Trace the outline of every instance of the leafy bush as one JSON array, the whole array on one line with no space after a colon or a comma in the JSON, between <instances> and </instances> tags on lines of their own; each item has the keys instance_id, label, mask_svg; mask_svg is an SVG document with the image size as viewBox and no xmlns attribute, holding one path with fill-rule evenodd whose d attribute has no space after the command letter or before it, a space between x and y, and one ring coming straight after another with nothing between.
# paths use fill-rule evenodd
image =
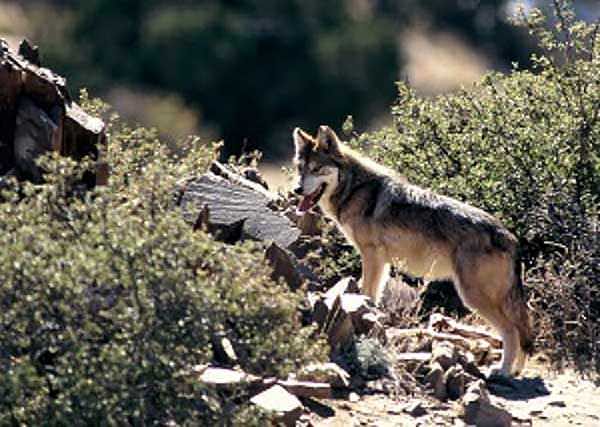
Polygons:
<instances>
[{"instance_id":1,"label":"leafy bush","mask_svg":"<svg viewBox=\"0 0 600 427\"><path fill-rule=\"evenodd\" d=\"M545 55L532 56L534 71L513 70L510 74L490 73L471 89L429 99L420 98L404 83L398 83L398 99L392 110L395 125L356 137L352 143L383 163L398 170L413 182L471 203L497 215L519 238L533 305L537 314L541 346L553 354L555 360L576 360L580 367L592 365L600 369L599 335L600 327L596 320L600 315L600 247L599 243L600 177L600 28L576 20L567 2L558 2L555 8L556 18L554 26L549 29L542 14L536 10L527 15L521 14L518 21L536 35Z\"/></svg>"},{"instance_id":2,"label":"leafy bush","mask_svg":"<svg viewBox=\"0 0 600 427\"><path fill-rule=\"evenodd\" d=\"M0 350L0 424L52 425L111 424L248 424L258 419L253 411L238 404L245 391L242 387L234 396L217 394L199 385L190 368L212 360L211 335L224 332L231 340L244 370L255 374L283 375L305 362L320 359L324 350L320 342L309 338L310 328L300 328L297 307L300 297L270 280L261 248L248 244L229 246L215 242L202 232L193 232L177 210L172 193L179 179L203 171L213 156L213 148L191 139L189 151L181 158L172 158L165 145L156 140L154 131L122 127L116 118L110 123L107 159L112 168L110 185L83 193L76 185L87 164L76 165L68 160L50 156L40 163L48 172L46 185L15 184L3 193L4 203L0 203ZM89 102L87 108L98 111L102 104Z\"/></svg>"}]
</instances>

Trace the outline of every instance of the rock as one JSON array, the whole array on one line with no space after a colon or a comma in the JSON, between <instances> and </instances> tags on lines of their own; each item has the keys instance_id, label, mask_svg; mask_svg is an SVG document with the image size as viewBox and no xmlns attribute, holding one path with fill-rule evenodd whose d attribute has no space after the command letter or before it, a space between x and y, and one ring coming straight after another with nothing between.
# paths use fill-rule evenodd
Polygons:
<instances>
[{"instance_id":1,"label":"rock","mask_svg":"<svg viewBox=\"0 0 600 427\"><path fill-rule=\"evenodd\" d=\"M297 397L293 395L280 385L276 384L264 391L251 398L250 402L261 409L275 414L275 422L284 424L287 426L295 426L296 422L302 414L304 407Z\"/></svg>"},{"instance_id":2,"label":"rock","mask_svg":"<svg viewBox=\"0 0 600 427\"><path fill-rule=\"evenodd\" d=\"M266 249L265 256L273 270L271 277L275 280L282 278L286 283L290 289L295 290L299 289L305 281L318 281L318 278L307 268L299 264L296 258L290 251L283 249L274 242Z\"/></svg>"},{"instance_id":3,"label":"rock","mask_svg":"<svg viewBox=\"0 0 600 427\"><path fill-rule=\"evenodd\" d=\"M544 411L544 409L540 407L538 408L533 408L529 410L529 415L534 416L538 416L543 415Z\"/></svg>"},{"instance_id":4,"label":"rock","mask_svg":"<svg viewBox=\"0 0 600 427\"><path fill-rule=\"evenodd\" d=\"M103 121L89 115L73 102L67 89L65 79L40 65L38 49L25 40L21 43L18 54L12 53L0 39L0 121L0 174L12 169L17 169L19 178L41 181L41 174L35 163L35 158L39 155L51 150L79 161L86 156L99 160L102 147L106 144L105 125ZM90 186L107 181L108 169L106 163L98 164L96 172L88 174L83 178L84 184Z\"/></svg>"},{"instance_id":5,"label":"rock","mask_svg":"<svg viewBox=\"0 0 600 427\"><path fill-rule=\"evenodd\" d=\"M309 365L303 368L298 372L297 377L299 380L325 382L329 383L332 387L341 388L349 387L350 375L336 363L329 362L327 363L318 363Z\"/></svg>"},{"instance_id":6,"label":"rock","mask_svg":"<svg viewBox=\"0 0 600 427\"><path fill-rule=\"evenodd\" d=\"M490 343L484 340L471 340L472 345L471 346L472 352L476 358L477 364L482 365L488 365L492 363L500 357L500 353L496 355L493 352Z\"/></svg>"},{"instance_id":7,"label":"rock","mask_svg":"<svg viewBox=\"0 0 600 427\"><path fill-rule=\"evenodd\" d=\"M491 403L483 380L479 380L470 385L462 401L462 417L467 424L485 427L510 427L512 423L512 415L504 409L495 406Z\"/></svg>"},{"instance_id":8,"label":"rock","mask_svg":"<svg viewBox=\"0 0 600 427\"><path fill-rule=\"evenodd\" d=\"M350 392L348 396L348 400L352 403L355 403L359 401L360 399L359 395L358 394L354 392Z\"/></svg>"},{"instance_id":9,"label":"rock","mask_svg":"<svg viewBox=\"0 0 600 427\"><path fill-rule=\"evenodd\" d=\"M346 277L341 279L332 287L325 293L325 299L328 300L334 299L341 295L345 293L360 293L358 282L352 277Z\"/></svg>"},{"instance_id":10,"label":"rock","mask_svg":"<svg viewBox=\"0 0 600 427\"><path fill-rule=\"evenodd\" d=\"M195 223L199 212L207 205L210 212L210 226L216 229L227 229L241 223L240 239L245 239L274 242L281 248L286 249L299 238L300 232L287 218L269 208L270 199L262 193L233 182L209 172L199 177L188 180L180 200L180 204L184 212L184 218L191 223ZM261 186L251 183L265 191Z\"/></svg>"},{"instance_id":11,"label":"rock","mask_svg":"<svg viewBox=\"0 0 600 427\"><path fill-rule=\"evenodd\" d=\"M6 45L2 39L0 39L0 106L3 109L14 107L20 90L22 76L19 68L17 64L10 60L8 49Z\"/></svg>"},{"instance_id":12,"label":"rock","mask_svg":"<svg viewBox=\"0 0 600 427\"><path fill-rule=\"evenodd\" d=\"M296 224L296 225L301 231L303 235L311 236L315 236L319 235L321 231L320 226L320 216L317 214L309 211L300 216L298 216L293 208L291 208L286 211L285 215Z\"/></svg>"},{"instance_id":13,"label":"rock","mask_svg":"<svg viewBox=\"0 0 600 427\"><path fill-rule=\"evenodd\" d=\"M412 370L416 369L418 366L428 362L431 360L432 354L429 352L405 352L403 353L399 353L394 355L396 361L404 365L407 369Z\"/></svg>"},{"instance_id":14,"label":"rock","mask_svg":"<svg viewBox=\"0 0 600 427\"><path fill-rule=\"evenodd\" d=\"M429 371L425 378L425 381L431 388L435 397L440 400L445 400L447 396L446 384L444 376L444 371L441 365L437 362L433 362Z\"/></svg>"},{"instance_id":15,"label":"rock","mask_svg":"<svg viewBox=\"0 0 600 427\"><path fill-rule=\"evenodd\" d=\"M381 299L381 303L387 313L396 313L401 314L406 309L414 306L414 304L418 301L419 297L418 290L410 286L399 277L393 277L388 280Z\"/></svg>"},{"instance_id":16,"label":"rock","mask_svg":"<svg viewBox=\"0 0 600 427\"><path fill-rule=\"evenodd\" d=\"M36 104L45 109L55 105L59 105L70 102L71 99L66 87L66 79L46 68L37 66L29 62L23 58L13 58L23 71L22 84L22 93L31 98Z\"/></svg>"},{"instance_id":17,"label":"rock","mask_svg":"<svg viewBox=\"0 0 600 427\"><path fill-rule=\"evenodd\" d=\"M456 400L460 398L465 392L465 386L466 382L465 373L463 369L460 365L456 365L451 367L446 371L445 375L446 391L447 389L448 398L452 400Z\"/></svg>"},{"instance_id":18,"label":"rock","mask_svg":"<svg viewBox=\"0 0 600 427\"><path fill-rule=\"evenodd\" d=\"M358 299L351 297L344 297L342 308L342 297L347 290L357 285L353 278L347 278L341 280L326 292L321 299L317 300L314 306L314 319L319 325L322 331L327 332L331 348L334 353L351 342L355 334L355 330L351 313L346 310L359 308L360 304L357 304Z\"/></svg>"},{"instance_id":19,"label":"rock","mask_svg":"<svg viewBox=\"0 0 600 427\"><path fill-rule=\"evenodd\" d=\"M90 156L99 162L103 162L100 158L102 154L101 150L106 144L105 125L103 121L95 117L89 115L75 102L70 101L65 103L64 136L62 146L62 153L70 156L76 159L80 159L86 156ZM104 166L100 164L96 167L101 169Z\"/></svg>"},{"instance_id":20,"label":"rock","mask_svg":"<svg viewBox=\"0 0 600 427\"><path fill-rule=\"evenodd\" d=\"M215 333L211 338L211 340L214 358L217 363L224 366L231 367L238 363L238 358L229 339L225 335L221 333Z\"/></svg>"},{"instance_id":21,"label":"rock","mask_svg":"<svg viewBox=\"0 0 600 427\"><path fill-rule=\"evenodd\" d=\"M372 336L376 337L382 340L386 339L385 338L385 328L383 324L384 320L388 317L383 313L375 308L371 307L369 311L363 314L360 318L356 319L355 327L360 331L365 331L361 333L368 333Z\"/></svg>"},{"instance_id":22,"label":"rock","mask_svg":"<svg viewBox=\"0 0 600 427\"><path fill-rule=\"evenodd\" d=\"M560 400L560 399L558 400L553 400L547 403L551 406L563 408L567 406L564 400Z\"/></svg>"},{"instance_id":23,"label":"rock","mask_svg":"<svg viewBox=\"0 0 600 427\"><path fill-rule=\"evenodd\" d=\"M245 179L258 184L264 188L264 189L269 190L269 187L266 181L261 174L257 168L253 167L245 167L241 172Z\"/></svg>"},{"instance_id":24,"label":"rock","mask_svg":"<svg viewBox=\"0 0 600 427\"><path fill-rule=\"evenodd\" d=\"M340 299L341 309L349 313L359 313L361 314L368 312L367 303L370 299L368 296L360 294L354 293L346 293L341 295L340 294Z\"/></svg>"},{"instance_id":25,"label":"rock","mask_svg":"<svg viewBox=\"0 0 600 427\"><path fill-rule=\"evenodd\" d=\"M436 362L440 364L444 371L448 369L452 366L457 363L457 353L455 345L447 341L434 341L432 345L432 362Z\"/></svg>"},{"instance_id":26,"label":"rock","mask_svg":"<svg viewBox=\"0 0 600 427\"><path fill-rule=\"evenodd\" d=\"M414 417L419 417L426 414L427 412L420 401L412 401L414 402L410 402L404 409L404 412Z\"/></svg>"},{"instance_id":27,"label":"rock","mask_svg":"<svg viewBox=\"0 0 600 427\"><path fill-rule=\"evenodd\" d=\"M29 98L22 96L18 104L14 140L14 153L15 165L20 176L38 183L42 183L42 172L35 162L39 156L52 150L60 152L62 140L62 129L44 110L40 108ZM60 110L57 110L56 115L60 118Z\"/></svg>"},{"instance_id":28,"label":"rock","mask_svg":"<svg viewBox=\"0 0 600 427\"><path fill-rule=\"evenodd\" d=\"M39 67L41 64L38 45L31 45L29 41L24 38L19 45L18 54L31 63Z\"/></svg>"},{"instance_id":29,"label":"rock","mask_svg":"<svg viewBox=\"0 0 600 427\"><path fill-rule=\"evenodd\" d=\"M339 297L346 292L358 292L358 286L355 280L351 277L347 277L342 279L332 287L319 299L314 303L314 320L323 328L327 322L331 322L333 314L333 309L336 304L339 305Z\"/></svg>"},{"instance_id":30,"label":"rock","mask_svg":"<svg viewBox=\"0 0 600 427\"><path fill-rule=\"evenodd\" d=\"M333 354L348 346L353 341L355 334L354 324L353 324L351 315L339 308L339 297L336 301L338 304L334 305L330 314L331 321L327 323L326 328L328 335L328 340Z\"/></svg>"},{"instance_id":31,"label":"rock","mask_svg":"<svg viewBox=\"0 0 600 427\"><path fill-rule=\"evenodd\" d=\"M330 344L334 353L353 340L354 335L368 334L372 335L384 335L385 331L380 321L385 316L371 304L370 298L358 292L358 285L353 278L348 277L341 280L331 288L320 298L313 294L309 296L313 307L313 318L318 324L321 330L328 333Z\"/></svg>"},{"instance_id":32,"label":"rock","mask_svg":"<svg viewBox=\"0 0 600 427\"><path fill-rule=\"evenodd\" d=\"M275 202L280 198L277 194L270 191L261 184L248 179L244 175L243 171L233 170L232 168L217 161L213 161L209 168L210 172L225 179L231 183L254 191L262 195L268 199L271 207L272 207L271 202Z\"/></svg>"},{"instance_id":33,"label":"rock","mask_svg":"<svg viewBox=\"0 0 600 427\"><path fill-rule=\"evenodd\" d=\"M289 392L299 397L322 398L327 398L331 397L331 385L327 383L323 382L300 381L293 379L289 379L284 381L279 381L276 383L285 388Z\"/></svg>"},{"instance_id":34,"label":"rock","mask_svg":"<svg viewBox=\"0 0 600 427\"><path fill-rule=\"evenodd\" d=\"M247 383L251 383L259 381L259 378L241 371L231 369L212 367L205 367L200 374L199 379L202 383L223 388L228 388Z\"/></svg>"},{"instance_id":35,"label":"rock","mask_svg":"<svg viewBox=\"0 0 600 427\"><path fill-rule=\"evenodd\" d=\"M356 333L359 334L365 334L370 332L372 326L375 324L367 321L363 321L363 316L371 312L368 303L371 299L363 294L347 293L340 296L340 308L342 311L350 316Z\"/></svg>"},{"instance_id":36,"label":"rock","mask_svg":"<svg viewBox=\"0 0 600 427\"><path fill-rule=\"evenodd\" d=\"M457 361L462 367L464 369L465 373L469 375L478 379L485 379L485 375L481 371L478 366L476 362L475 357L471 352L467 351L463 351L458 354Z\"/></svg>"}]
</instances>

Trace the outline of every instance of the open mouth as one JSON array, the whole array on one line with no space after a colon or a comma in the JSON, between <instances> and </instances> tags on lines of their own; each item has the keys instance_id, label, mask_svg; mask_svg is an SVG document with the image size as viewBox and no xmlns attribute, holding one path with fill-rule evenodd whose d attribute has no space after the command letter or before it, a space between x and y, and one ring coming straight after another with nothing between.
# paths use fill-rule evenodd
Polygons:
<instances>
[{"instance_id":1,"label":"open mouth","mask_svg":"<svg viewBox=\"0 0 600 427\"><path fill-rule=\"evenodd\" d=\"M297 215L301 216L317 204L319 200L322 196L326 187L326 183L322 183L315 191L309 194L304 196L300 202L296 210Z\"/></svg>"}]
</instances>

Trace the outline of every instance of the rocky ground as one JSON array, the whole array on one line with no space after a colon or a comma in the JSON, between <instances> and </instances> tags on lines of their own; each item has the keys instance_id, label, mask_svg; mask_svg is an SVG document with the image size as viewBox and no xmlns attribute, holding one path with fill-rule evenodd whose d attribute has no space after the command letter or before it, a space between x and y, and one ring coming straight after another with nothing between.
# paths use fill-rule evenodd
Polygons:
<instances>
[{"instance_id":1,"label":"rocky ground","mask_svg":"<svg viewBox=\"0 0 600 427\"><path fill-rule=\"evenodd\" d=\"M259 378L236 370L235 350L225 340L216 340L214 351L218 356L212 366L197 367L200 381L221 389L237 384L248 384L251 403L273 414L274 421L290 426L382 426L475 425L479 426L544 425L600 426L600 387L569 370L557 373L551 369L548 361L538 354L530 360L522 377L511 380L487 380L486 375L491 365L499 360L502 342L475 316L468 316L459 321L427 309L425 314L416 312L414 307L425 306L425 292L407 284L400 276L389 282L381 306L376 307L363 295L354 279L346 276L333 286L324 286L301 260L305 249L297 244L300 234L314 235L315 222L310 215L300 218L289 214L289 201L283 203L246 169L240 174L216 162L207 175L185 183L181 189L180 201L190 214L189 221L210 230L216 237L232 243L247 236L257 240L267 239L272 242L264 255L274 268L274 277L281 278L294 290L305 282L306 303L302 310L305 324L314 324L328 340L331 351L329 363L293 373L287 378ZM243 208L245 202L258 198L253 210ZM452 307L444 299L434 295L437 304ZM286 212L276 220L263 220L273 217L275 211Z\"/></svg>"},{"instance_id":2,"label":"rocky ground","mask_svg":"<svg viewBox=\"0 0 600 427\"><path fill-rule=\"evenodd\" d=\"M546 363L534 360L525 371L522 379L516 380L510 385L490 384L490 399L493 404L508 411L512 416L512 426L600 426L600 388L590 381L583 379L570 369L555 374ZM433 397L420 395L391 397L382 393L355 395L354 401L335 399L322 400L314 407L310 419L315 427L381 426L460 426L466 424L461 417L461 403L457 401L442 402ZM416 406L421 406L422 411L413 412Z\"/></svg>"}]
</instances>

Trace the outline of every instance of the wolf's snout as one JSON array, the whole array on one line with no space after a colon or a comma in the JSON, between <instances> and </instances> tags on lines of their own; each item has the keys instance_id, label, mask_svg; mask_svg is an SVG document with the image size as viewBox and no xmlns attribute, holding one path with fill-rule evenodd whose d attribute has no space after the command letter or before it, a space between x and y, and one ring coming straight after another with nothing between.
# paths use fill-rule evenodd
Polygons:
<instances>
[{"instance_id":1,"label":"wolf's snout","mask_svg":"<svg viewBox=\"0 0 600 427\"><path fill-rule=\"evenodd\" d=\"M297 195L301 195L303 194L303 190L302 186L299 185L297 186L293 189L293 192Z\"/></svg>"}]
</instances>

